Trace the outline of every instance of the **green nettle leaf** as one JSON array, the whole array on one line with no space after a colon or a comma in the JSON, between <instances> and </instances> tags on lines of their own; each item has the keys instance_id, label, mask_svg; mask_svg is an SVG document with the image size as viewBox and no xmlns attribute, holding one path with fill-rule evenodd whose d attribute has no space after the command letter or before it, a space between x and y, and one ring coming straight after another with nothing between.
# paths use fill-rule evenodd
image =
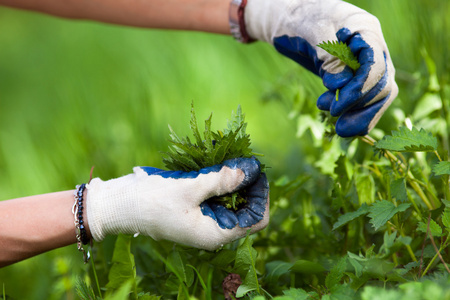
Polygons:
<instances>
[{"instance_id":1,"label":"green nettle leaf","mask_svg":"<svg viewBox=\"0 0 450 300\"><path fill-rule=\"evenodd\" d=\"M442 161L433 165L432 169L433 173L437 176L442 175L450 175L450 161Z\"/></svg>"},{"instance_id":2,"label":"green nettle leaf","mask_svg":"<svg viewBox=\"0 0 450 300\"><path fill-rule=\"evenodd\" d=\"M442 222L446 229L450 232L450 208L446 207L442 215Z\"/></svg>"},{"instance_id":3,"label":"green nettle leaf","mask_svg":"<svg viewBox=\"0 0 450 300\"><path fill-rule=\"evenodd\" d=\"M432 236L437 237L439 237L443 235L443 231L440 225L436 223L433 219L430 219L429 226L429 230ZM423 232L423 233L427 233L427 227L428 221L426 222L419 222L418 225L417 230Z\"/></svg>"},{"instance_id":4,"label":"green nettle leaf","mask_svg":"<svg viewBox=\"0 0 450 300\"><path fill-rule=\"evenodd\" d=\"M289 263L282 261L272 261L266 264L266 272L265 281L272 282L277 282L280 276L290 272L290 270L293 265L293 263Z\"/></svg>"},{"instance_id":5,"label":"green nettle leaf","mask_svg":"<svg viewBox=\"0 0 450 300\"><path fill-rule=\"evenodd\" d=\"M396 207L393 203L386 200L381 200L376 202L371 206L370 205L369 214L370 222L376 230L377 230L393 217L396 213L405 211L407 209L412 205L408 203L403 203Z\"/></svg>"},{"instance_id":6,"label":"green nettle leaf","mask_svg":"<svg viewBox=\"0 0 450 300\"><path fill-rule=\"evenodd\" d=\"M88 286L84 280L78 279L75 286L77 294L80 299L93 300L97 299L96 298L94 292L90 286Z\"/></svg>"},{"instance_id":7,"label":"green nettle leaf","mask_svg":"<svg viewBox=\"0 0 450 300\"><path fill-rule=\"evenodd\" d=\"M325 280L325 286L330 290L331 290L340 284L340 281L342 278L346 269L347 261L347 257L343 257L336 263L330 271Z\"/></svg>"},{"instance_id":8,"label":"green nettle leaf","mask_svg":"<svg viewBox=\"0 0 450 300\"><path fill-rule=\"evenodd\" d=\"M333 229L331 230L335 230L360 216L367 214L369 211L369 206L365 203L363 203L358 210L353 212L349 212L343 215L339 216L338 221L333 225Z\"/></svg>"},{"instance_id":9,"label":"green nettle leaf","mask_svg":"<svg viewBox=\"0 0 450 300\"><path fill-rule=\"evenodd\" d=\"M406 181L405 178L400 178L395 180L390 183L391 197L396 199L399 201L404 202L408 199L407 198Z\"/></svg>"},{"instance_id":10,"label":"green nettle leaf","mask_svg":"<svg viewBox=\"0 0 450 300\"><path fill-rule=\"evenodd\" d=\"M224 269L228 267L235 259L236 255L236 252L232 250L228 249L223 249L218 252L210 262L213 265Z\"/></svg>"},{"instance_id":11,"label":"green nettle leaf","mask_svg":"<svg viewBox=\"0 0 450 300\"><path fill-rule=\"evenodd\" d=\"M176 249L170 253L167 259L167 264L170 264L171 268L171 270L167 267L168 271L172 271L176 273L178 278L181 278L186 285L187 287L191 286L194 280L194 273L193 269L186 266L187 262L185 254Z\"/></svg>"},{"instance_id":12,"label":"green nettle leaf","mask_svg":"<svg viewBox=\"0 0 450 300\"><path fill-rule=\"evenodd\" d=\"M361 260L363 261L367 260L366 258L358 256L357 255L350 252L348 252L348 260L349 262L353 267L355 271L355 273L357 277L361 277L362 275L363 270L363 266L360 262Z\"/></svg>"},{"instance_id":13,"label":"green nettle leaf","mask_svg":"<svg viewBox=\"0 0 450 300\"><path fill-rule=\"evenodd\" d=\"M284 290L283 293L284 295L292 297L293 299L300 300L304 300L311 299L310 296L311 295L304 290L300 288L291 288L288 290Z\"/></svg>"},{"instance_id":14,"label":"green nettle leaf","mask_svg":"<svg viewBox=\"0 0 450 300\"><path fill-rule=\"evenodd\" d=\"M338 58L352 69L355 71L360 67L360 63L358 61L356 57L348 46L348 45L340 41L326 41L328 42L323 42L317 45L319 47L323 49L329 53L330 54L337 57Z\"/></svg>"},{"instance_id":15,"label":"green nettle leaf","mask_svg":"<svg viewBox=\"0 0 450 300\"><path fill-rule=\"evenodd\" d=\"M401 126L398 131L392 131L392 136L386 135L379 141L375 145L376 149L403 152L421 152L434 151L437 149L438 145L437 139L431 133L427 132L423 129L418 130L418 129L414 127L410 131L406 126Z\"/></svg>"},{"instance_id":16,"label":"green nettle leaf","mask_svg":"<svg viewBox=\"0 0 450 300\"><path fill-rule=\"evenodd\" d=\"M368 175L363 175L356 173L355 174L355 180L356 188L360 204L361 203L366 203L370 204L374 202L375 196L375 185L373 177Z\"/></svg>"},{"instance_id":17,"label":"green nettle leaf","mask_svg":"<svg viewBox=\"0 0 450 300\"><path fill-rule=\"evenodd\" d=\"M118 289L126 283L131 283L131 290L136 292L136 271L134 257L130 250L131 240L131 236L127 235L120 234L117 238L114 249L112 261L112 266L109 273L108 277L109 281L106 287L109 289L115 290Z\"/></svg>"},{"instance_id":18,"label":"green nettle leaf","mask_svg":"<svg viewBox=\"0 0 450 300\"><path fill-rule=\"evenodd\" d=\"M244 279L242 283L236 292L236 298L242 297L246 294L251 291L257 291L259 294L259 288L260 290L255 263L257 254L256 250L252 247L253 241L250 236L247 236L243 243L239 246L236 252L235 268L236 272L240 274Z\"/></svg>"},{"instance_id":19,"label":"green nettle leaf","mask_svg":"<svg viewBox=\"0 0 450 300\"><path fill-rule=\"evenodd\" d=\"M106 295L105 300L116 300L129 299L129 295L131 291L135 288L135 284L134 279L130 279L123 284L113 293ZM137 297L138 296L134 297L136 299Z\"/></svg>"}]
</instances>

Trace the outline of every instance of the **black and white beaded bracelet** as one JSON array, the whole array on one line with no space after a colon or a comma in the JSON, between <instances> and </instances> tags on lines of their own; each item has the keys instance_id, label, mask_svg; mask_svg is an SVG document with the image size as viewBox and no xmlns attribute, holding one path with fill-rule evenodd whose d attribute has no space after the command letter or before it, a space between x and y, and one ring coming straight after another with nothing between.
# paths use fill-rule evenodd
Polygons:
<instances>
[{"instance_id":1,"label":"black and white beaded bracelet","mask_svg":"<svg viewBox=\"0 0 450 300\"><path fill-rule=\"evenodd\" d=\"M76 185L76 190L74 196L75 201L72 210L73 215L74 213L74 222L76 230L76 234L77 244L78 250L82 252L84 261L86 263L89 261L90 255L89 251L84 248L83 245L88 245L90 242L85 226L83 219L83 213L84 209L83 202L83 195L86 188L86 184Z\"/></svg>"}]
</instances>

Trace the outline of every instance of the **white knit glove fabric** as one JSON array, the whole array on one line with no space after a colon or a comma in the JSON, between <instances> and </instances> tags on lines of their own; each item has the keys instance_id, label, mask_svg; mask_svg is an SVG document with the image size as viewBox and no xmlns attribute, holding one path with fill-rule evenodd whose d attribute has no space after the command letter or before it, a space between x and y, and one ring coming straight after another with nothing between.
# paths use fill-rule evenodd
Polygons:
<instances>
[{"instance_id":1,"label":"white knit glove fabric","mask_svg":"<svg viewBox=\"0 0 450 300\"><path fill-rule=\"evenodd\" d=\"M346 136L363 135L375 126L381 116L397 95L398 89L395 80L395 71L377 18L365 11L351 4L338 0L248 0L245 10L245 22L247 31L250 37L273 44L280 53L294 60L322 78L324 85L330 90L319 98L317 104L320 109L330 111L333 116L344 116L338 122L336 130L339 135ZM360 69L355 74L338 59L317 46L322 42L339 40L347 43L356 55L361 65ZM340 89L339 101L335 101L336 89Z\"/></svg>"},{"instance_id":2,"label":"white knit glove fabric","mask_svg":"<svg viewBox=\"0 0 450 300\"><path fill-rule=\"evenodd\" d=\"M165 239L185 245L208 250L214 250L245 235L250 228L253 233L266 227L269 219L268 201L263 220L248 228L235 227L231 229L222 229L213 218L202 213L200 206L202 202L211 197L226 194L234 191L241 186L246 177L242 169L224 166L218 172L214 171L199 175L194 178L168 178L158 175L150 175L140 167L134 167L134 173L115 179L104 181L98 178L93 179L87 186L87 195L86 206L88 222L91 233L95 241L102 241L106 235L122 233L127 234L140 234L152 237L156 240Z\"/></svg>"}]
</instances>

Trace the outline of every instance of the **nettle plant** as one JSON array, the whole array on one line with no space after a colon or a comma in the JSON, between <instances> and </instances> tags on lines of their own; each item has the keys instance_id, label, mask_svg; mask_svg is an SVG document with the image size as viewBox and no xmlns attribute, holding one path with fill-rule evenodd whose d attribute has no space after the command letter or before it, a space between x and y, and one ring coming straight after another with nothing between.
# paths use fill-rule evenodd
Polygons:
<instances>
[{"instance_id":1,"label":"nettle plant","mask_svg":"<svg viewBox=\"0 0 450 300\"><path fill-rule=\"evenodd\" d=\"M450 170L448 136L450 125L448 111L439 130L433 131L402 126L388 134L377 128L369 135L352 139L344 139L333 135L333 119L318 112L312 100L320 91L306 90L315 84L306 77L299 78L290 76L281 80L268 97L290 101L292 108L289 118L298 120L297 136L302 144L301 163L297 157L292 172L271 180L271 220L268 229L230 244L215 252L187 248L168 242L155 242L148 238L139 237L131 242L131 237L120 235L116 240L109 264L97 256L100 267L92 268L95 280L96 292L82 280L77 285L78 295L84 299L175 299L233 299L238 298L259 300L270 299L288 300L315 299L406 299L413 296L419 299L447 299L450 294L449 266L450 248ZM222 140L230 144L224 152L235 143L249 146L249 142L237 142L241 133L245 140L243 116L239 108L225 132L212 133L209 119L205 121L205 135L200 137L193 109L191 113L191 127L196 142L178 138L171 129L172 144L171 153L164 158L169 168L180 169L182 164L193 165L199 169L198 156L204 161L204 154L196 151L219 152L212 140ZM445 92L438 95L445 108ZM182 161L177 166L171 164L176 160ZM425 96L436 91L425 91ZM206 166L217 162L208 161Z\"/></svg>"}]
</instances>

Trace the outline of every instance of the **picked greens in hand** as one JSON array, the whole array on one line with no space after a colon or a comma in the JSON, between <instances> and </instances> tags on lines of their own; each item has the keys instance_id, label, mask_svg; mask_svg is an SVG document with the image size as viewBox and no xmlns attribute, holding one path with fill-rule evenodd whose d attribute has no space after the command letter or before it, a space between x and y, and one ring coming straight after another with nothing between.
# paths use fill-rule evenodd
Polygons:
<instances>
[{"instance_id":1,"label":"picked greens in hand","mask_svg":"<svg viewBox=\"0 0 450 300\"><path fill-rule=\"evenodd\" d=\"M205 128L202 136L199 130L193 105L192 103L191 108L191 113L190 128L194 137L193 141L187 136L184 138L180 138L169 125L171 144L169 147L169 152L164 152L165 156L162 161L169 170L198 171L203 168L215 165L220 164L229 159L241 157L249 158L255 155L250 147L251 143L250 138L246 131L247 124L244 120L244 115L239 105L235 113L232 111L231 118L227 123L227 128L221 131L214 132L211 128L211 123L212 113L205 121ZM237 210L239 204L245 204L246 201L239 191L231 194L220 197L215 197L212 201L219 201L227 208Z\"/></svg>"}]
</instances>

